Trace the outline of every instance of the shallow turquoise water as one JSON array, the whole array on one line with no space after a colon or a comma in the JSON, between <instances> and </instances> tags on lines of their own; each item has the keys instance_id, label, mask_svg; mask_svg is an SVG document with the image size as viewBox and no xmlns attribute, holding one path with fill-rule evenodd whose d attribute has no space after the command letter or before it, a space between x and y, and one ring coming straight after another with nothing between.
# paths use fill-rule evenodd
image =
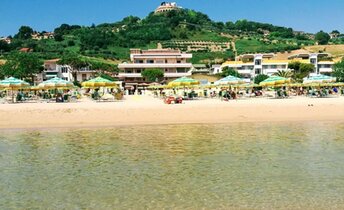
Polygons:
<instances>
[{"instance_id":1,"label":"shallow turquoise water","mask_svg":"<svg viewBox=\"0 0 344 210\"><path fill-rule=\"evenodd\" d=\"M159 209L163 208L176 209L344 209L344 123L282 123L278 124L260 123L242 123L238 124L143 126L92 129L36 130L0 130L0 209Z\"/></svg>"}]
</instances>

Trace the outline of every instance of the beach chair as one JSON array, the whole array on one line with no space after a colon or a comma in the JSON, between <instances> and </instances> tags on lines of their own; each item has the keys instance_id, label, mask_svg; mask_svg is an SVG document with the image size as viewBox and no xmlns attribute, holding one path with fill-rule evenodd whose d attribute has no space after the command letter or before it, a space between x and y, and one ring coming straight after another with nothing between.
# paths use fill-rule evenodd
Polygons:
<instances>
[{"instance_id":1,"label":"beach chair","mask_svg":"<svg viewBox=\"0 0 344 210\"><path fill-rule=\"evenodd\" d=\"M106 93L108 94L105 94L99 98L100 99L96 101L98 102L108 102L115 101L115 97L113 95Z\"/></svg>"}]
</instances>

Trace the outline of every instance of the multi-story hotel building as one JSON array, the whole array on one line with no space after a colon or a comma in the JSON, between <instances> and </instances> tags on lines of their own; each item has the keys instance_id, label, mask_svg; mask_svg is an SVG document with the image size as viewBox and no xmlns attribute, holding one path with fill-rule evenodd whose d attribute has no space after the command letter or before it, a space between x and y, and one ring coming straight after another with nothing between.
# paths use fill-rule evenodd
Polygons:
<instances>
[{"instance_id":1,"label":"multi-story hotel building","mask_svg":"<svg viewBox=\"0 0 344 210\"><path fill-rule=\"evenodd\" d=\"M318 74L331 74L334 62L329 59L331 57L330 54L324 53L311 53L309 54L299 54L288 57L288 60L278 60L274 59L274 54L248 54L242 55L237 57L236 61L228 61L222 64L220 73L224 67L229 67L234 69L238 71L243 77L248 82L258 74L262 74L271 75L275 73L279 70L288 70L288 64L293 61L298 61L302 63L308 63L313 64L315 68L313 73Z\"/></svg>"},{"instance_id":2,"label":"multi-story hotel building","mask_svg":"<svg viewBox=\"0 0 344 210\"><path fill-rule=\"evenodd\" d=\"M288 57L289 61L291 60L294 61L299 61L301 62L313 64L315 68L313 73L318 74L328 74L332 73L334 63L335 62L331 60L331 55L328 53L302 53L304 54L299 54L293 55Z\"/></svg>"},{"instance_id":3,"label":"multi-story hotel building","mask_svg":"<svg viewBox=\"0 0 344 210\"><path fill-rule=\"evenodd\" d=\"M124 81L127 86L137 88L140 84L148 82L140 74L146 69L161 69L164 73L164 79L169 80L186 76L190 76L192 73L192 65L188 60L192 58L192 54L184 53L179 50L167 49L151 49L147 50L135 49L130 49L130 57L131 63L124 63L117 65L121 72L118 74L118 78L122 81Z\"/></svg>"},{"instance_id":4,"label":"multi-story hotel building","mask_svg":"<svg viewBox=\"0 0 344 210\"><path fill-rule=\"evenodd\" d=\"M43 81L48 80L55 77L58 77L67 81L74 81L74 78L72 68L68 65L62 65L58 64L59 59L53 59L51 60L46 60L44 63L44 68L43 72L37 75L37 81L35 82L39 83ZM90 67L83 67L85 68L78 69L76 75L76 80L80 82L86 81L95 76L96 71L95 70L91 70Z\"/></svg>"}]
</instances>

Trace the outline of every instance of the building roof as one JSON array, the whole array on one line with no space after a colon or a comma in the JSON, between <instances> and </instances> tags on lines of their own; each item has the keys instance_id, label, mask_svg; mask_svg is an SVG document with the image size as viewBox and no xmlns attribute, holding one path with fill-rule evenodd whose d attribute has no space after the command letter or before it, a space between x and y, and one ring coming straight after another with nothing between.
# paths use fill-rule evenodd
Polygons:
<instances>
[{"instance_id":1,"label":"building roof","mask_svg":"<svg viewBox=\"0 0 344 210\"><path fill-rule=\"evenodd\" d=\"M119 64L118 67L119 69L132 68L192 68L192 64L190 63L151 63L153 64L147 63L121 63L123 64Z\"/></svg>"},{"instance_id":2,"label":"building roof","mask_svg":"<svg viewBox=\"0 0 344 210\"><path fill-rule=\"evenodd\" d=\"M253 66L253 62L244 63L243 61L227 61L223 63L222 66L225 65L235 65L248 64L252 64Z\"/></svg>"},{"instance_id":3,"label":"building roof","mask_svg":"<svg viewBox=\"0 0 344 210\"><path fill-rule=\"evenodd\" d=\"M270 63L268 64L272 63L281 64L288 63L291 61L289 60L263 60L262 62L263 64L266 63Z\"/></svg>"},{"instance_id":4,"label":"building roof","mask_svg":"<svg viewBox=\"0 0 344 210\"><path fill-rule=\"evenodd\" d=\"M47 64L51 64L56 63L61 59L52 59L50 60L45 60L44 63Z\"/></svg>"},{"instance_id":5,"label":"building roof","mask_svg":"<svg viewBox=\"0 0 344 210\"><path fill-rule=\"evenodd\" d=\"M329 61L319 61L318 64L333 64L336 62L332 61L328 60Z\"/></svg>"},{"instance_id":6,"label":"building roof","mask_svg":"<svg viewBox=\"0 0 344 210\"><path fill-rule=\"evenodd\" d=\"M242 59L248 59L253 58L258 55L260 55L264 58L273 58L274 56L274 54L273 53L270 53L266 54L243 54L239 56L238 57Z\"/></svg>"},{"instance_id":7,"label":"building roof","mask_svg":"<svg viewBox=\"0 0 344 210\"><path fill-rule=\"evenodd\" d=\"M293 55L292 55L288 57L288 59L301 58L308 58L313 54L314 54L321 57L331 57L331 54L329 53L301 53Z\"/></svg>"},{"instance_id":8,"label":"building roof","mask_svg":"<svg viewBox=\"0 0 344 210\"><path fill-rule=\"evenodd\" d=\"M22 48L18 50L21 52L29 52L33 50L30 48Z\"/></svg>"}]
</instances>

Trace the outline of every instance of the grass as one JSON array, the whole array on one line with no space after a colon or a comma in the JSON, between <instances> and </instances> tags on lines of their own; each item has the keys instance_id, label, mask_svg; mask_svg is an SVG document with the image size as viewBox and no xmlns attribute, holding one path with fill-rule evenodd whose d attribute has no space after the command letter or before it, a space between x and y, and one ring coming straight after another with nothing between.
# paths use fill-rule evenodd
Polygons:
<instances>
[{"instance_id":1,"label":"grass","mask_svg":"<svg viewBox=\"0 0 344 210\"><path fill-rule=\"evenodd\" d=\"M106 59L96 57L92 57L84 56L86 57L90 60L96 62L104 63L108 64L117 65L121 62L117 61Z\"/></svg>"},{"instance_id":2,"label":"grass","mask_svg":"<svg viewBox=\"0 0 344 210\"><path fill-rule=\"evenodd\" d=\"M249 53L256 53L273 52L277 52L284 51L289 47L297 48L296 46L290 45L284 43L268 44L263 42L256 39L241 39L236 41L236 47L238 54Z\"/></svg>"},{"instance_id":3,"label":"grass","mask_svg":"<svg viewBox=\"0 0 344 210\"><path fill-rule=\"evenodd\" d=\"M227 51L225 52L192 52L193 56L191 60L191 62L195 64L202 63L206 63L206 64L211 62L220 63L228 59L229 58L233 58L234 56L233 52L231 51Z\"/></svg>"},{"instance_id":4,"label":"grass","mask_svg":"<svg viewBox=\"0 0 344 210\"><path fill-rule=\"evenodd\" d=\"M186 40L184 41L206 41L223 42L230 42L231 40L229 38L225 37L223 37L214 32L208 31L201 31L196 33L192 36L190 37Z\"/></svg>"},{"instance_id":5,"label":"grass","mask_svg":"<svg viewBox=\"0 0 344 210\"><path fill-rule=\"evenodd\" d=\"M319 52L323 51L332 54L334 56L344 56L344 45L319 45L315 46L308 46L304 48L312 52Z\"/></svg>"}]
</instances>

